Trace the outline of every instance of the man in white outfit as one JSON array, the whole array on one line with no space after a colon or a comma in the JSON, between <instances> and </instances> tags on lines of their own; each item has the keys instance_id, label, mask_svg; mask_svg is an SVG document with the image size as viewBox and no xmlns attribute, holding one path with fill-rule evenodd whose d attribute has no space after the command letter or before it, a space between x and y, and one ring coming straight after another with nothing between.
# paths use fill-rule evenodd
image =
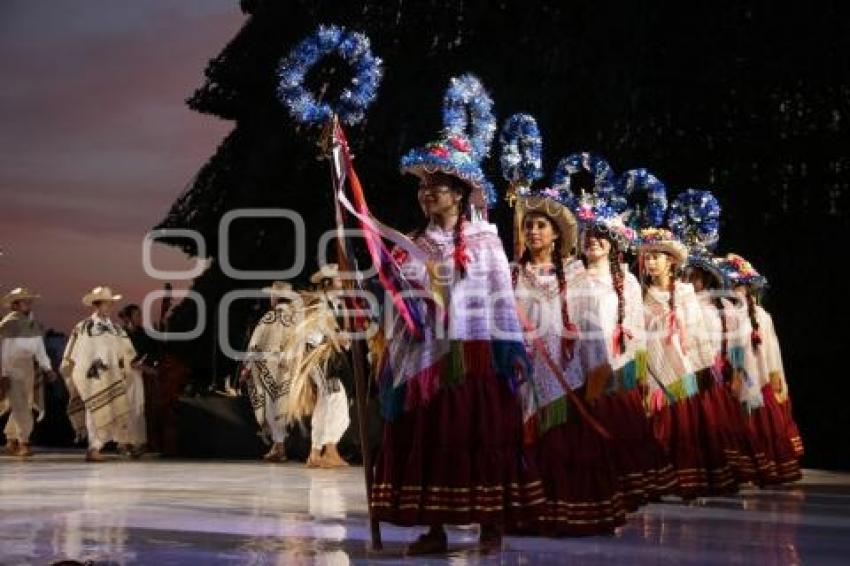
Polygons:
<instances>
[{"instance_id":1,"label":"man in white outfit","mask_svg":"<svg viewBox=\"0 0 850 566\"><path fill-rule=\"evenodd\" d=\"M113 305L122 298L107 287L97 287L83 297L83 304L94 308L93 314L76 325L65 349L61 369L70 393L68 415L79 439L88 436L89 448L86 459L91 462L101 462L105 460L100 451L108 441L116 441L130 457L140 457L146 443L146 426L144 414L144 386L140 370L141 363L126 332L111 320L110 315Z\"/></svg>"},{"instance_id":2,"label":"man in white outfit","mask_svg":"<svg viewBox=\"0 0 850 566\"><path fill-rule=\"evenodd\" d=\"M349 405L345 388L341 379L347 370L348 362L346 351L349 346L347 342L338 337L332 337L344 350L340 351L334 350L324 366L317 365L310 373L317 392L316 404L311 420L311 452L307 462L308 467L336 468L348 466L347 462L340 456L337 445L350 424ZM342 306L335 295L342 289L337 264L328 264L311 276L310 281L323 296L325 304L334 314L334 320L338 321ZM330 337L314 334L308 337L308 343L314 348ZM338 322L333 331L339 332Z\"/></svg>"},{"instance_id":3,"label":"man in white outfit","mask_svg":"<svg viewBox=\"0 0 850 566\"><path fill-rule=\"evenodd\" d=\"M297 296L290 283L277 281L262 290L269 294L271 308L260 320L254 328L248 349L253 358L246 362L241 372L241 381L246 384L249 396L258 424L269 432L273 445L264 458L267 462L281 462L286 460L285 443L287 429L289 397L291 382L291 374L288 361L283 352L285 343L292 335L296 314L291 301Z\"/></svg>"},{"instance_id":4,"label":"man in white outfit","mask_svg":"<svg viewBox=\"0 0 850 566\"><path fill-rule=\"evenodd\" d=\"M12 309L0 322L0 415L11 412L4 431L7 440L6 449L7 454L22 457L32 456L29 444L34 424L33 410L37 411L39 420L44 416L43 390L41 380L35 368L45 371L51 381L56 378L45 349L43 338L43 328L32 316L32 303L40 296L22 287L13 290L2 298L2 307Z\"/></svg>"}]
</instances>

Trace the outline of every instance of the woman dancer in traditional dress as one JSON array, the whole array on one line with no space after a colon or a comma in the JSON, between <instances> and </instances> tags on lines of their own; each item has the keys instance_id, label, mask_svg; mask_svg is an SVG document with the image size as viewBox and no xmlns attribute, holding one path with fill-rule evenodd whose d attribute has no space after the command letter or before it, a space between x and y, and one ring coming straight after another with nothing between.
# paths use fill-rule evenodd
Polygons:
<instances>
[{"instance_id":1,"label":"woman dancer in traditional dress","mask_svg":"<svg viewBox=\"0 0 850 566\"><path fill-rule=\"evenodd\" d=\"M420 177L418 200L427 218L427 225L412 235L412 242L394 254L410 286L419 290L422 298L406 320L399 315L389 333L379 377L383 414L386 419L371 498L373 518L403 525L428 525L430 529L408 548L409 554L442 553L448 548L444 524L481 524L480 542L483 548L500 547L503 528L527 523L538 516L543 499L542 485L523 449L521 409L516 392L522 375L529 371L512 289L510 268L495 227L479 217L486 208L487 184L470 141L461 133L449 132L447 136L422 148L412 150L402 159L402 170Z\"/></svg>"},{"instance_id":2,"label":"woman dancer in traditional dress","mask_svg":"<svg viewBox=\"0 0 850 566\"><path fill-rule=\"evenodd\" d=\"M606 423L600 423L584 408L582 399L587 378L598 381L597 375L608 376L611 372L604 343L590 321L576 324L578 314L573 307L574 296L567 277L582 265L575 266L576 220L568 208L558 201L558 191L549 189L539 194L519 197L516 209L520 219L523 253L514 272L514 286L521 315L529 326L526 345L533 364L532 377L523 389L526 437L532 444L546 495L546 504L540 518L539 529L543 534L566 535L608 534L625 522L625 512L611 449L611 437L604 434Z\"/></svg>"},{"instance_id":3,"label":"woman dancer in traditional dress","mask_svg":"<svg viewBox=\"0 0 850 566\"><path fill-rule=\"evenodd\" d=\"M731 301L725 278L712 254L719 240L720 204L710 191L689 189L679 194L670 205L667 220L672 232L688 247L689 254L685 271L686 279L694 287L705 327L708 349L698 349L704 357L698 363L709 370L701 372L699 400L702 406L703 424L706 431L705 442L714 445L708 447L713 453L720 454L728 462L738 483L757 480L757 466L755 456L736 396L740 391L741 385L734 370L741 358L740 325Z\"/></svg>"},{"instance_id":4,"label":"woman dancer in traditional dress","mask_svg":"<svg viewBox=\"0 0 850 566\"><path fill-rule=\"evenodd\" d=\"M737 485L715 425L719 417L699 395L701 387L714 382L710 367L711 349L701 309L692 285L678 280L678 271L687 261L687 248L671 231L661 228L649 228L640 232L640 261L646 284L644 299L648 354L648 402L656 436L664 447L678 475L680 496L687 500L702 495L729 493L737 490Z\"/></svg>"},{"instance_id":5,"label":"woman dancer in traditional dress","mask_svg":"<svg viewBox=\"0 0 850 566\"><path fill-rule=\"evenodd\" d=\"M767 279L758 273L748 261L736 254L729 254L718 264L729 279L734 290L741 300L742 314L739 318L742 322L741 333L743 350L742 373L744 382L762 394L750 393L746 398L747 423L751 434L757 441L757 447L764 451L769 471L760 474L759 481L764 485L798 481L802 477L798 461L803 456L803 445L798 428L792 414L792 408L778 340L770 314L759 303L760 297L767 285Z\"/></svg>"},{"instance_id":6,"label":"woman dancer in traditional dress","mask_svg":"<svg viewBox=\"0 0 850 566\"><path fill-rule=\"evenodd\" d=\"M579 249L586 268L570 282L577 299L571 301L571 307L576 309L578 321L584 332L599 329L611 371L606 375L597 374L589 376L586 387L585 397L593 413L609 430L613 438L613 457L627 509L632 510L643 504L675 491L677 479L672 467L655 437L643 403L643 393L647 387L646 343L644 329L643 302L640 284L623 261L623 255L633 247L637 234L623 222L622 202L618 203L615 195L613 175L605 160L592 154L578 154L565 158L562 163L575 165L567 170L574 173L564 177L562 183L570 182L573 193L583 195L576 199L576 214L579 225Z\"/></svg>"}]
</instances>

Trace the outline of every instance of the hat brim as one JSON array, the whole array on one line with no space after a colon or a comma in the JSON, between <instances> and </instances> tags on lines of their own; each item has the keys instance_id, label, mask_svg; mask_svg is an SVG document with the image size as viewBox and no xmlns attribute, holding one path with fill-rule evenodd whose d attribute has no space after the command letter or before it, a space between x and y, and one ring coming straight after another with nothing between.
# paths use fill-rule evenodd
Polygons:
<instances>
[{"instance_id":1,"label":"hat brim","mask_svg":"<svg viewBox=\"0 0 850 566\"><path fill-rule=\"evenodd\" d=\"M107 297L96 295L89 294L83 297L83 304L87 306L92 306L96 302L102 302L106 301L111 302L115 302L120 301L123 297L122 295L118 294Z\"/></svg>"},{"instance_id":2,"label":"hat brim","mask_svg":"<svg viewBox=\"0 0 850 566\"><path fill-rule=\"evenodd\" d=\"M8 295L2 298L0 302L6 308L10 307L14 302L22 300L33 300L41 298L41 296L37 294L22 294L13 296Z\"/></svg>"},{"instance_id":3,"label":"hat brim","mask_svg":"<svg viewBox=\"0 0 850 566\"><path fill-rule=\"evenodd\" d=\"M590 220L582 220L580 224L580 231L582 238L590 232L594 232L607 237L614 243L620 252L626 252L634 247L634 242L621 231L616 229L602 221L595 219Z\"/></svg>"},{"instance_id":4,"label":"hat brim","mask_svg":"<svg viewBox=\"0 0 850 566\"><path fill-rule=\"evenodd\" d=\"M449 175L465 183L470 190L470 203L480 209L487 209L486 189L483 183L483 179L479 181L455 167L433 163L417 163L401 167L402 173L408 174L412 174L420 178L438 173Z\"/></svg>"},{"instance_id":5,"label":"hat brim","mask_svg":"<svg viewBox=\"0 0 850 566\"><path fill-rule=\"evenodd\" d=\"M682 243L667 240L663 241L641 243L638 250L642 253L657 251L666 253L670 255L678 265L683 266L687 263L688 257L688 252L686 247Z\"/></svg>"},{"instance_id":6,"label":"hat brim","mask_svg":"<svg viewBox=\"0 0 850 566\"><path fill-rule=\"evenodd\" d=\"M339 276L339 272L326 272L320 271L313 274L309 279L310 283L316 285L327 279L334 279Z\"/></svg>"},{"instance_id":7,"label":"hat brim","mask_svg":"<svg viewBox=\"0 0 850 566\"><path fill-rule=\"evenodd\" d=\"M699 268L715 279L722 289L729 289L731 286L731 281L721 268L709 258L696 255L690 255L688 258L688 266Z\"/></svg>"},{"instance_id":8,"label":"hat brim","mask_svg":"<svg viewBox=\"0 0 850 566\"><path fill-rule=\"evenodd\" d=\"M292 295L294 291L292 287L286 288L281 288L265 287L261 289L262 292L271 296L287 296Z\"/></svg>"},{"instance_id":9,"label":"hat brim","mask_svg":"<svg viewBox=\"0 0 850 566\"><path fill-rule=\"evenodd\" d=\"M565 206L552 199L539 195L518 196L516 203L515 214L518 220L517 239L517 249L522 250L525 246L525 238L522 223L528 214L537 214L544 215L554 223L560 235L562 256L566 258L575 255L578 233L578 227L576 219L572 212Z\"/></svg>"},{"instance_id":10,"label":"hat brim","mask_svg":"<svg viewBox=\"0 0 850 566\"><path fill-rule=\"evenodd\" d=\"M755 291L762 291L768 288L768 281L764 276L758 275L759 276L747 277L742 277L732 280L732 285L745 285L752 288Z\"/></svg>"}]
</instances>

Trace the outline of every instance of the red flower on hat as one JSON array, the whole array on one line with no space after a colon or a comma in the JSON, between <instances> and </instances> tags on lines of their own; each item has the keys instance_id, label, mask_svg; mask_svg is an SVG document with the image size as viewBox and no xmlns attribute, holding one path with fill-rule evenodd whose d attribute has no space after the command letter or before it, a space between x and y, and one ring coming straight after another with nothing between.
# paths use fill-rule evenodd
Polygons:
<instances>
[{"instance_id":1,"label":"red flower on hat","mask_svg":"<svg viewBox=\"0 0 850 566\"><path fill-rule=\"evenodd\" d=\"M456 150L466 153L471 152L471 144L467 139L459 137L453 137L448 140Z\"/></svg>"},{"instance_id":2,"label":"red flower on hat","mask_svg":"<svg viewBox=\"0 0 850 566\"><path fill-rule=\"evenodd\" d=\"M594 220L595 216L593 209L589 206L583 206L578 210L577 215L581 220Z\"/></svg>"},{"instance_id":3,"label":"red flower on hat","mask_svg":"<svg viewBox=\"0 0 850 566\"><path fill-rule=\"evenodd\" d=\"M442 158L449 158L449 150L442 146L436 146L429 149L429 154Z\"/></svg>"}]
</instances>

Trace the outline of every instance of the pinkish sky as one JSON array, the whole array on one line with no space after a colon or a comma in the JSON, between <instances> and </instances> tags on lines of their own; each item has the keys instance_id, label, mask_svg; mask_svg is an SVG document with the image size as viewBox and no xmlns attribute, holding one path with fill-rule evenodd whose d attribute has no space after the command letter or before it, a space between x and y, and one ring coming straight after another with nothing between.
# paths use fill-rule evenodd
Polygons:
<instances>
[{"instance_id":1,"label":"pinkish sky","mask_svg":"<svg viewBox=\"0 0 850 566\"><path fill-rule=\"evenodd\" d=\"M44 297L36 306L36 315L47 325L64 331L87 314L80 297L96 285L108 285L140 305L146 291L161 288L163 283L147 277L142 269L141 246L145 233L159 221L234 124L190 111L183 102L203 81L203 71L209 59L218 54L245 21L236 0L54 0L50 2L3 0L0 4L0 251L0 290L4 293L19 285L31 287ZM154 263L161 269L178 269L190 265L182 253L158 244Z\"/></svg>"}]
</instances>

